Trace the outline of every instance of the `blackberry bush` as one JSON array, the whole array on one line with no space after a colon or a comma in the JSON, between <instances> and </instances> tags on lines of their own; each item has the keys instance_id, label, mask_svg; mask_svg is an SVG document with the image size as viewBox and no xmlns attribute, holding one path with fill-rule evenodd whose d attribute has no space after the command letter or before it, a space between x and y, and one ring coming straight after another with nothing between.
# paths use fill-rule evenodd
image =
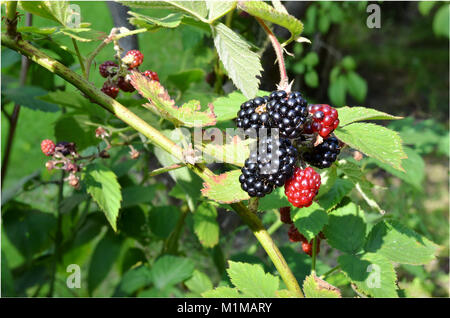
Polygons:
<instances>
[{"instance_id":1,"label":"blackberry bush","mask_svg":"<svg viewBox=\"0 0 450 318\"><path fill-rule=\"evenodd\" d=\"M333 136L326 139L320 144L312 149L312 150L303 154L303 159L308 163L313 166L321 169L330 167L336 160L339 153L340 153L340 149L339 142L337 138Z\"/></svg>"}]
</instances>

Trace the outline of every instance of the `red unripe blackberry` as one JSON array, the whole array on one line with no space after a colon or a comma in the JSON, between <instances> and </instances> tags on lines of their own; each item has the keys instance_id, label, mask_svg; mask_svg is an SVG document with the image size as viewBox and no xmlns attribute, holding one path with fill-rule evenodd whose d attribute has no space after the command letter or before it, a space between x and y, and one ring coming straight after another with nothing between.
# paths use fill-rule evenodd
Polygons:
<instances>
[{"instance_id":1,"label":"red unripe blackberry","mask_svg":"<svg viewBox=\"0 0 450 318\"><path fill-rule=\"evenodd\" d=\"M157 73L153 71L149 70L147 70L142 73L142 74L147 77L151 79L152 80L158 81L159 83L159 78Z\"/></svg>"},{"instance_id":2,"label":"red unripe blackberry","mask_svg":"<svg viewBox=\"0 0 450 318\"><path fill-rule=\"evenodd\" d=\"M302 250L307 254L310 256L312 256L313 246L313 240L312 240L309 242L306 241L302 242ZM320 240L321 239L317 238L316 251L316 256L320 251Z\"/></svg>"},{"instance_id":3,"label":"red unripe blackberry","mask_svg":"<svg viewBox=\"0 0 450 318\"><path fill-rule=\"evenodd\" d=\"M293 177L286 181L285 186L285 194L289 202L294 206L299 208L303 207L307 207L311 205L314 198L317 194L321 184L321 179L319 174L310 167L303 169L296 167L294 171Z\"/></svg>"},{"instance_id":4,"label":"red unripe blackberry","mask_svg":"<svg viewBox=\"0 0 450 318\"><path fill-rule=\"evenodd\" d=\"M43 153L47 156L49 156L53 155L56 147L55 143L52 140L46 139L41 142L41 149Z\"/></svg>"},{"instance_id":5,"label":"red unripe blackberry","mask_svg":"<svg viewBox=\"0 0 450 318\"><path fill-rule=\"evenodd\" d=\"M311 165L322 169L330 167L336 160L337 156L340 152L339 142L336 137L330 137L325 139L322 143L313 148L310 152L303 153L303 159Z\"/></svg>"},{"instance_id":6,"label":"red unripe blackberry","mask_svg":"<svg viewBox=\"0 0 450 318\"><path fill-rule=\"evenodd\" d=\"M129 68L135 68L141 65L143 61L144 56L143 55L139 50L132 50L128 51L122 60L125 64L127 64Z\"/></svg>"},{"instance_id":7,"label":"red unripe blackberry","mask_svg":"<svg viewBox=\"0 0 450 318\"><path fill-rule=\"evenodd\" d=\"M307 240L298 230L294 225L295 224L292 224L289 229L288 233L289 239L292 242L307 242Z\"/></svg>"},{"instance_id":8,"label":"red unripe blackberry","mask_svg":"<svg viewBox=\"0 0 450 318\"><path fill-rule=\"evenodd\" d=\"M121 76L118 78L117 84L120 89L125 92L131 92L135 91L135 89L131 83L131 81L125 77Z\"/></svg>"},{"instance_id":9,"label":"red unripe blackberry","mask_svg":"<svg viewBox=\"0 0 450 318\"><path fill-rule=\"evenodd\" d=\"M273 128L278 128L281 137L292 139L298 139L302 134L304 125L308 116L307 103L300 92L292 92L288 93L280 90L280 91L271 92L269 101L267 104L267 109L270 116L271 123Z\"/></svg>"},{"instance_id":10,"label":"red unripe blackberry","mask_svg":"<svg viewBox=\"0 0 450 318\"><path fill-rule=\"evenodd\" d=\"M290 215L291 209L288 205L287 207L284 207L280 208L280 219L283 223L288 224L292 224L293 222Z\"/></svg>"},{"instance_id":11,"label":"red unripe blackberry","mask_svg":"<svg viewBox=\"0 0 450 318\"><path fill-rule=\"evenodd\" d=\"M109 77L116 75L119 67L118 66L115 62L111 61L107 61L99 65L99 71L102 77L106 78Z\"/></svg>"},{"instance_id":12,"label":"red unripe blackberry","mask_svg":"<svg viewBox=\"0 0 450 318\"><path fill-rule=\"evenodd\" d=\"M252 197L262 197L272 192L275 187L282 186L292 175L297 156L297 151L288 139L274 139L270 138L261 139L256 149L252 149L250 156L245 162L245 166L241 169L242 173L239 178L241 184L241 188L245 191Z\"/></svg>"},{"instance_id":13,"label":"red unripe blackberry","mask_svg":"<svg viewBox=\"0 0 450 318\"><path fill-rule=\"evenodd\" d=\"M114 99L116 98L119 92L119 87L115 84L111 83L107 81L107 82L104 83L102 88L101 91L107 95Z\"/></svg>"},{"instance_id":14,"label":"red unripe blackberry","mask_svg":"<svg viewBox=\"0 0 450 318\"><path fill-rule=\"evenodd\" d=\"M324 104L315 104L307 106L309 112L312 116L313 121L306 125L304 129L306 133L312 133L316 132L325 139L339 126L338 111L331 106Z\"/></svg>"}]
</instances>

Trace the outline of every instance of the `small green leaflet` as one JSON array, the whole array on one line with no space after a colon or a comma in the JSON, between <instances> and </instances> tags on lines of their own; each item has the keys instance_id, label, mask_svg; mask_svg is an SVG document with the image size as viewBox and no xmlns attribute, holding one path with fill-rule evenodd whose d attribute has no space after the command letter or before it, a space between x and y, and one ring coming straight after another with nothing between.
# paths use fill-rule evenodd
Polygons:
<instances>
[{"instance_id":1,"label":"small green leaflet","mask_svg":"<svg viewBox=\"0 0 450 318\"><path fill-rule=\"evenodd\" d=\"M381 255L372 253L366 253L361 256L357 256L345 254L338 257L338 262L342 270L347 276L357 287L362 293L375 297L398 297L395 271L393 266L386 258Z\"/></svg>"},{"instance_id":2,"label":"small green leaflet","mask_svg":"<svg viewBox=\"0 0 450 318\"><path fill-rule=\"evenodd\" d=\"M343 179L338 178L333 185L329 191L318 200L318 205L328 212L334 208L345 196L349 194L352 189L354 188L354 184L349 180Z\"/></svg>"},{"instance_id":3,"label":"small green leaflet","mask_svg":"<svg viewBox=\"0 0 450 318\"><path fill-rule=\"evenodd\" d=\"M312 275L307 276L303 283L303 290L305 297L310 298L341 298L341 294L339 289L312 274Z\"/></svg>"},{"instance_id":4,"label":"small green leaflet","mask_svg":"<svg viewBox=\"0 0 450 318\"><path fill-rule=\"evenodd\" d=\"M171 13L166 16L162 18L157 18L148 16L134 12L130 11L127 13L133 17L129 18L130 23L140 28L145 28L149 30L155 30L161 27L168 28L175 28L179 26L183 18L183 14L179 13Z\"/></svg>"},{"instance_id":5,"label":"small green leaflet","mask_svg":"<svg viewBox=\"0 0 450 318\"><path fill-rule=\"evenodd\" d=\"M208 203L204 202L196 208L193 216L194 224L193 226L195 234L196 234L200 242L204 247L211 248L215 246L218 242L219 238L219 226L217 222L217 212L215 207Z\"/></svg>"},{"instance_id":6,"label":"small green leaflet","mask_svg":"<svg viewBox=\"0 0 450 318\"><path fill-rule=\"evenodd\" d=\"M365 242L366 228L366 224L363 211L358 208L358 206L351 202L350 202L345 205L336 209L329 213L328 218L328 223L324 229L324 233L327 238L327 241L329 245L339 250L350 254L354 254L361 250Z\"/></svg>"},{"instance_id":7,"label":"small green leaflet","mask_svg":"<svg viewBox=\"0 0 450 318\"><path fill-rule=\"evenodd\" d=\"M391 120L402 119L402 117L394 116L374 109L356 106L353 107L345 106L337 109L340 123L339 122L339 127L345 126L354 122L372 120Z\"/></svg>"},{"instance_id":8,"label":"small green leaflet","mask_svg":"<svg viewBox=\"0 0 450 318\"><path fill-rule=\"evenodd\" d=\"M438 246L423 236L420 235L396 221L390 220L392 221L383 221L374 226L369 234L365 247L366 251L379 254L394 262L405 264L417 265L426 264L435 258L435 254Z\"/></svg>"},{"instance_id":9,"label":"small green leaflet","mask_svg":"<svg viewBox=\"0 0 450 318\"><path fill-rule=\"evenodd\" d=\"M262 68L259 55L250 50L250 45L231 29L219 22L217 25L211 26L213 33L215 46L219 56L229 76L238 89L240 89L247 98L254 98L258 90L259 82L258 76L261 75Z\"/></svg>"},{"instance_id":10,"label":"small green leaflet","mask_svg":"<svg viewBox=\"0 0 450 318\"><path fill-rule=\"evenodd\" d=\"M209 15L208 17L209 23L211 23L216 20L223 16L235 8L236 6L237 1L232 1L228 0L228 1L206 0L206 5L209 11Z\"/></svg>"},{"instance_id":11,"label":"small green leaflet","mask_svg":"<svg viewBox=\"0 0 450 318\"><path fill-rule=\"evenodd\" d=\"M337 138L352 147L370 156L390 165L399 170L404 171L401 165L401 160L407 158L402 146L402 141L397 132L378 125L366 123L354 123L343 127L338 127L335 131Z\"/></svg>"},{"instance_id":12,"label":"small green leaflet","mask_svg":"<svg viewBox=\"0 0 450 318\"><path fill-rule=\"evenodd\" d=\"M100 164L89 164L82 174L82 181L86 187L87 191L105 214L108 221L116 232L117 230L116 224L122 199L121 188L113 171L106 167Z\"/></svg>"},{"instance_id":13,"label":"small green leaflet","mask_svg":"<svg viewBox=\"0 0 450 318\"><path fill-rule=\"evenodd\" d=\"M132 72L131 79L132 84L141 95L148 99L151 102L144 105L144 106L162 115L162 116L178 125L189 127L201 127L214 125L216 122L216 117L214 113L212 104L209 104L209 108L205 111L201 111L200 101L192 100L184 104L180 107L176 106L174 100L172 100L163 86L157 81L153 81L137 72Z\"/></svg>"},{"instance_id":14,"label":"small green leaflet","mask_svg":"<svg viewBox=\"0 0 450 318\"><path fill-rule=\"evenodd\" d=\"M305 236L308 241L312 240L323 228L328 221L328 215L318 204L314 202L311 206L303 208L299 208L291 207L291 216L294 223L299 232Z\"/></svg>"},{"instance_id":15,"label":"small green leaflet","mask_svg":"<svg viewBox=\"0 0 450 318\"><path fill-rule=\"evenodd\" d=\"M284 46L299 37L303 30L303 23L299 20L285 12L285 10L281 11L278 10L264 2L260 1L240 1L237 6L244 11L248 12L249 14L259 18L279 25L289 30L291 34L291 38L282 45Z\"/></svg>"},{"instance_id":16,"label":"small green leaflet","mask_svg":"<svg viewBox=\"0 0 450 318\"><path fill-rule=\"evenodd\" d=\"M184 12L206 23L208 22L206 18L208 11L206 6L205 1L120 1L125 5L130 7L139 8L164 9L173 9Z\"/></svg>"},{"instance_id":17,"label":"small green leaflet","mask_svg":"<svg viewBox=\"0 0 450 318\"><path fill-rule=\"evenodd\" d=\"M223 96L218 98L213 101L214 111L217 117L218 122L231 120L237 117L237 114L240 109L241 104L247 101L249 99L241 93L237 91L233 91L233 92L227 95L228 96ZM259 90L257 94L259 96L268 95L271 93L265 91Z\"/></svg>"},{"instance_id":18,"label":"small green leaflet","mask_svg":"<svg viewBox=\"0 0 450 318\"><path fill-rule=\"evenodd\" d=\"M229 261L229 267L227 271L231 281L235 288L225 287L220 287L202 294L203 297L222 297L220 298L237 297L264 298L276 297L279 286L279 278L274 276L269 273L265 273L262 266L239 262Z\"/></svg>"},{"instance_id":19,"label":"small green leaflet","mask_svg":"<svg viewBox=\"0 0 450 318\"><path fill-rule=\"evenodd\" d=\"M227 172L217 176L213 176L209 181L203 183L203 189L201 189L202 194L208 198L214 201L221 203L235 203L241 201L250 199L249 194L242 190L239 180L240 170L232 170L234 171Z\"/></svg>"},{"instance_id":20,"label":"small green leaflet","mask_svg":"<svg viewBox=\"0 0 450 318\"><path fill-rule=\"evenodd\" d=\"M155 287L159 289L163 289L169 286L172 286L186 280L192 276L194 269L195 265L190 259L169 255L164 255L157 259L153 265L151 269L151 275L152 281Z\"/></svg>"},{"instance_id":21,"label":"small green leaflet","mask_svg":"<svg viewBox=\"0 0 450 318\"><path fill-rule=\"evenodd\" d=\"M191 278L185 282L186 287L192 292L198 295L200 295L205 292L210 290L213 289L213 285L209 277L204 273L197 270L194 270L193 274Z\"/></svg>"}]
</instances>

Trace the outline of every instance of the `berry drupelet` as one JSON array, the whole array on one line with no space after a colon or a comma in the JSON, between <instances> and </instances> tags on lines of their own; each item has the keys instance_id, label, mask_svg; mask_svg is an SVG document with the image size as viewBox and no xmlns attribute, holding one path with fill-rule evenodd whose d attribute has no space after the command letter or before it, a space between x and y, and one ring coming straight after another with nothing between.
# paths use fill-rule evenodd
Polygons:
<instances>
[{"instance_id":1,"label":"berry drupelet","mask_svg":"<svg viewBox=\"0 0 450 318\"><path fill-rule=\"evenodd\" d=\"M285 138L294 139L299 138L303 131L303 127L306 122L308 116L307 105L307 101L302 96L300 92L292 92L288 93L280 90L280 91L271 92L269 101L267 105L267 109L269 113L273 128L278 128L280 136Z\"/></svg>"},{"instance_id":2,"label":"berry drupelet","mask_svg":"<svg viewBox=\"0 0 450 318\"><path fill-rule=\"evenodd\" d=\"M142 75L143 75L151 79L151 80L158 81L159 83L159 78L157 73L153 71L149 70L147 70L142 73Z\"/></svg>"},{"instance_id":3,"label":"berry drupelet","mask_svg":"<svg viewBox=\"0 0 450 318\"><path fill-rule=\"evenodd\" d=\"M118 96L119 91L119 87L115 84L108 81L104 83L102 88L101 91L107 95L114 99Z\"/></svg>"},{"instance_id":4,"label":"berry drupelet","mask_svg":"<svg viewBox=\"0 0 450 318\"><path fill-rule=\"evenodd\" d=\"M41 142L41 149L43 153L47 156L50 156L54 154L56 146L54 142L52 140L46 139Z\"/></svg>"},{"instance_id":5,"label":"berry drupelet","mask_svg":"<svg viewBox=\"0 0 450 318\"><path fill-rule=\"evenodd\" d=\"M111 61L107 61L99 65L99 71L102 77L106 78L109 77L116 75L119 67L118 66L115 62Z\"/></svg>"},{"instance_id":6,"label":"berry drupelet","mask_svg":"<svg viewBox=\"0 0 450 318\"><path fill-rule=\"evenodd\" d=\"M303 157L306 162L313 166L321 169L330 167L336 160L338 155L340 152L339 142L337 138L333 136L324 140L322 143L315 147L309 152L304 153Z\"/></svg>"},{"instance_id":7,"label":"berry drupelet","mask_svg":"<svg viewBox=\"0 0 450 318\"><path fill-rule=\"evenodd\" d=\"M127 64L130 69L135 68L141 65L143 61L144 56L143 55L139 50L129 50L125 55L122 60L125 64Z\"/></svg>"},{"instance_id":8,"label":"berry drupelet","mask_svg":"<svg viewBox=\"0 0 450 318\"><path fill-rule=\"evenodd\" d=\"M245 191L252 197L262 197L272 192L275 187L282 186L292 175L297 156L297 151L288 139L276 139L268 138L261 141L259 151L253 150L245 163L244 167L241 169L242 173L239 178L241 184L241 188Z\"/></svg>"},{"instance_id":9,"label":"berry drupelet","mask_svg":"<svg viewBox=\"0 0 450 318\"><path fill-rule=\"evenodd\" d=\"M309 113L312 115L313 121L305 126L305 133L317 133L324 138L326 138L338 127L339 123L338 115L338 111L330 106L325 104L318 104L314 105L309 105L308 108Z\"/></svg>"}]
</instances>

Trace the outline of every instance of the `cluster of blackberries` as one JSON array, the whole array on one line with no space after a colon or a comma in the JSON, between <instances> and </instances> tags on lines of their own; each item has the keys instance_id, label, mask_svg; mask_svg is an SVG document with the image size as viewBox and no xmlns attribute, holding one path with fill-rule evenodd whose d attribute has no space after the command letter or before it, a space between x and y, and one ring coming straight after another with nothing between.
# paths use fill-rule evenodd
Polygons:
<instances>
[{"instance_id":1,"label":"cluster of blackberries","mask_svg":"<svg viewBox=\"0 0 450 318\"><path fill-rule=\"evenodd\" d=\"M312 204L312 201L318 192L321 182L319 174L310 167L303 169L296 167L296 160L301 158L312 166L320 168L328 168L335 161L340 151L339 142L331 134L339 123L337 110L327 105L309 105L300 92L288 92L279 90L272 92L269 96L257 97L243 103L237 115L236 123L238 128L243 128L247 135L256 139L257 149L252 150L250 156L246 161L239 179L242 189L252 197L261 197L273 191L274 188L284 185L287 198L295 207L306 207ZM319 134L322 138L322 142L315 147L311 147L311 141L306 148L303 141L314 139ZM275 139L275 134L271 134L273 129L278 129L279 140ZM302 153L296 150L302 145ZM272 146L277 146L277 150L273 152Z\"/></svg>"},{"instance_id":2,"label":"cluster of blackberries","mask_svg":"<svg viewBox=\"0 0 450 318\"><path fill-rule=\"evenodd\" d=\"M99 71L102 77L107 78L101 90L106 94L114 99L118 96L119 90L126 92L132 92L136 90L131 83L129 74L131 70L138 70L138 67L142 64L144 56L139 50L129 50L121 60L122 67L113 61L106 61L99 66ZM153 71L147 70L141 73L141 74L152 80L159 81L157 73Z\"/></svg>"},{"instance_id":3,"label":"cluster of blackberries","mask_svg":"<svg viewBox=\"0 0 450 318\"><path fill-rule=\"evenodd\" d=\"M267 194L271 193L274 188L284 185L286 181L292 177L294 166L297 156L297 151L288 139L274 139L270 138L260 139L258 144L252 150L250 156L245 162L245 166L241 169L242 173L239 178L242 189L247 192L253 197L262 197Z\"/></svg>"}]
</instances>

